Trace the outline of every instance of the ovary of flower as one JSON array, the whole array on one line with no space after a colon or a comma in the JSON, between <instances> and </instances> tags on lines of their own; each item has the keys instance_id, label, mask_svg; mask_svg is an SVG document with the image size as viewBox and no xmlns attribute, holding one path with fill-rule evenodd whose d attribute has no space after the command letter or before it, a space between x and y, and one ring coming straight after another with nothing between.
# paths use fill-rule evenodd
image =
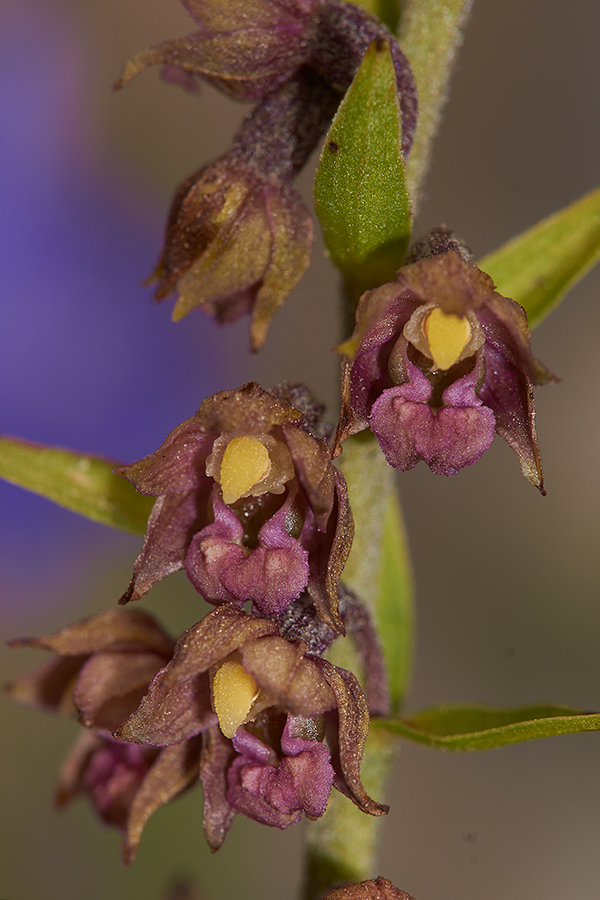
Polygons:
<instances>
[{"instance_id":1,"label":"ovary of flower","mask_svg":"<svg viewBox=\"0 0 600 900\"><path fill-rule=\"evenodd\" d=\"M219 480L222 490L224 504L231 504L250 493L253 486L264 479L269 473L271 469L271 462L268 449L258 438L250 436L234 437L226 447L220 467Z\"/></svg>"},{"instance_id":2,"label":"ovary of flower","mask_svg":"<svg viewBox=\"0 0 600 900\"><path fill-rule=\"evenodd\" d=\"M232 660L228 660L221 665L214 674L212 685L213 705L218 718L221 730L226 737L232 739L239 726L245 722L252 707L259 694L259 688L253 677L247 673L241 664Z\"/></svg>"},{"instance_id":3,"label":"ovary of flower","mask_svg":"<svg viewBox=\"0 0 600 900\"><path fill-rule=\"evenodd\" d=\"M424 324L424 331L435 367L440 370L448 370L458 361L464 349L471 337L471 326L469 320L452 314L446 314L437 306L428 315Z\"/></svg>"}]
</instances>

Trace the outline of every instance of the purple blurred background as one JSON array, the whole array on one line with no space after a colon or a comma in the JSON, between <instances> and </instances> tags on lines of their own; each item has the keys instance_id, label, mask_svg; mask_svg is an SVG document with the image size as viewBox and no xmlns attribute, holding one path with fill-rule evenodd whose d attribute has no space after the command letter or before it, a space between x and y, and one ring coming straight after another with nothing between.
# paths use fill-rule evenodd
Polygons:
<instances>
[{"instance_id":1,"label":"purple blurred background","mask_svg":"<svg viewBox=\"0 0 600 900\"><path fill-rule=\"evenodd\" d=\"M129 461L150 451L211 392L255 378L266 387L284 378L306 380L335 413L338 363L329 349L338 341L336 277L318 245L311 270L274 322L267 348L258 358L247 355L247 322L222 330L198 313L173 326L170 301L156 306L141 282L154 266L170 197L177 183L206 160L223 152L244 110L205 87L198 98L161 83L156 72L145 73L120 95L109 90L123 63L135 50L191 30L190 21L177 0L4 0L0 8L0 246L4 296L0 354L0 432ZM534 352L564 380L538 394L538 424L548 490L545 500L525 482L509 449L498 441L477 465L450 480L437 477L421 466L400 479L418 587L418 648L411 707L468 700L512 705L549 701L600 709L599 600L600 419L596 394L600 275L593 273L534 337ZM479 257L598 184L600 152L598 37L600 7L587 1L566 12L559 0L493 0L474 6L416 232L443 221L456 229ZM598 896L599 735L583 735L532 743L486 754L455 756L403 744L393 782L392 810L384 826L382 873L421 900L544 900L549 896ZM56 817L51 809L52 778L77 727L10 706L3 698L4 734L0 770L0 897L12 900L159 898L170 877L186 871L198 876L214 900L293 897L300 871L299 828L279 834L238 818L224 848L212 858L201 838L201 796L198 790L157 814L147 829L137 863L128 871L119 866L117 836L99 827L83 803ZM139 541L88 522L0 481L0 596L4 637L52 630L114 603L126 584ZM153 591L147 605L177 633L198 618L198 598L177 575ZM40 662L39 652L1 653L3 680ZM310 172L302 186L310 194Z\"/></svg>"}]
</instances>

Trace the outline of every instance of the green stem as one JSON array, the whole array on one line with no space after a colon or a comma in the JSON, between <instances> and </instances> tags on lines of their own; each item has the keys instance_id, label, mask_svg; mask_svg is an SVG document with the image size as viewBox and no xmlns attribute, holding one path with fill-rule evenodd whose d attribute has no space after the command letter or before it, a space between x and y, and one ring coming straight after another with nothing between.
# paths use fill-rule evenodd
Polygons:
<instances>
[{"instance_id":1,"label":"green stem","mask_svg":"<svg viewBox=\"0 0 600 900\"><path fill-rule=\"evenodd\" d=\"M356 528L352 552L344 573L344 582L357 593L371 612L379 629L391 684L394 707L399 710L409 677L412 639L412 586L401 517L395 503L395 479L372 435L368 433L346 440L341 463L348 485ZM405 0L401 19L400 42L412 65L419 94L419 123L407 169L408 183L415 210L429 163L431 147L445 102L452 66L472 0ZM333 885L365 880L375 874L379 820L362 813L346 798L334 792L324 818L306 825L306 875L303 900L320 900ZM361 768L364 784L371 795L381 802L392 761L392 745L379 731L372 729ZM355 672L360 670L350 641L338 640L329 657ZM395 0L360 0L360 5L390 21L389 11L399 9ZM347 286L348 300L353 300L352 285Z\"/></svg>"},{"instance_id":2,"label":"green stem","mask_svg":"<svg viewBox=\"0 0 600 900\"><path fill-rule=\"evenodd\" d=\"M402 696L409 675L411 654L408 648L412 642L412 583L396 505L395 473L387 464L373 435L367 432L346 440L340 465L347 480L356 528L352 551L343 575L344 583L354 590L371 613L383 636L382 623L388 625L394 648L393 658L386 655L388 672L395 680L391 693L396 702ZM333 791L325 816L306 826L306 875L303 900L319 900L332 886L349 882L359 882L375 876L378 840L382 819L363 814L344 796ZM385 789L393 758L393 741L374 729L370 733L361 767L363 782L371 797L381 802L385 799ZM337 640L328 655L331 661L360 675L360 665L351 640ZM387 605L390 545L387 539L390 526L397 543L393 547L394 563L392 577L395 587L393 621L387 622L390 611Z\"/></svg>"},{"instance_id":3,"label":"green stem","mask_svg":"<svg viewBox=\"0 0 600 900\"><path fill-rule=\"evenodd\" d=\"M469 15L473 0L406 0L400 24L399 41L403 51L410 61L416 81L419 104L419 119L414 142L407 164L407 176L409 189L413 200L413 212L416 213L419 197L430 162L432 144L439 126L442 111L447 99L449 82L457 50L462 40L462 31Z\"/></svg>"},{"instance_id":4,"label":"green stem","mask_svg":"<svg viewBox=\"0 0 600 900\"><path fill-rule=\"evenodd\" d=\"M329 889L347 883L356 883L375 876L378 839L383 817L373 817L359 811L349 799L333 790L325 815L321 819L307 823L305 834L306 858L305 881L302 894L303 900L320 900ZM391 768L395 741L381 731L373 730L369 737L363 761L364 783L370 795L380 799L384 794L386 782Z\"/></svg>"}]
</instances>

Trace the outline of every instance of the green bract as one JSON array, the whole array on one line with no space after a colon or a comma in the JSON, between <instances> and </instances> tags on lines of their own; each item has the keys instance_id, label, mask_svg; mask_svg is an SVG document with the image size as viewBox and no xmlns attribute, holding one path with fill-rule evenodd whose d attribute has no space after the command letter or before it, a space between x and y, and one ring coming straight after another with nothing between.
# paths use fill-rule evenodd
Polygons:
<instances>
[{"instance_id":1,"label":"green bract","mask_svg":"<svg viewBox=\"0 0 600 900\"><path fill-rule=\"evenodd\" d=\"M570 707L555 705L542 705L507 709L482 706L444 706L427 709L401 720L373 720L372 725L413 741L442 749L457 751L485 750L533 739L589 731L600 731L600 713L586 713Z\"/></svg>"},{"instance_id":2,"label":"green bract","mask_svg":"<svg viewBox=\"0 0 600 900\"><path fill-rule=\"evenodd\" d=\"M348 291L355 300L366 290L393 279L403 259L410 235L411 215L410 202L405 183L404 163L400 145L400 120L395 73L387 43L374 42L367 52L356 75L337 112L325 141L316 176L314 192L316 211L322 226L326 245L333 262L342 271Z\"/></svg>"},{"instance_id":3,"label":"green bract","mask_svg":"<svg viewBox=\"0 0 600 900\"><path fill-rule=\"evenodd\" d=\"M562 299L566 293L600 258L600 189L596 189L562 210L547 218L507 243L480 262L480 267L492 277L499 291L522 305L526 310L530 327L535 327Z\"/></svg>"},{"instance_id":4,"label":"green bract","mask_svg":"<svg viewBox=\"0 0 600 900\"><path fill-rule=\"evenodd\" d=\"M62 449L44 446L13 438L0 437L0 477L29 490L42 495L69 509L90 519L123 531L143 536L153 499L138 494L128 482L113 474L115 463L94 455L80 454Z\"/></svg>"}]
</instances>

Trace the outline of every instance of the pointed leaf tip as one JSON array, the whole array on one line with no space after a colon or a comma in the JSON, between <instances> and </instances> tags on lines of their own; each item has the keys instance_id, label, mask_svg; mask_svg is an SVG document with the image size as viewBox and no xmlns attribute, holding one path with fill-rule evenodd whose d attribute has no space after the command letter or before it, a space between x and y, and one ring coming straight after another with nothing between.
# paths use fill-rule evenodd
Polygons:
<instances>
[{"instance_id":1,"label":"pointed leaf tip","mask_svg":"<svg viewBox=\"0 0 600 900\"><path fill-rule=\"evenodd\" d=\"M531 706L509 709L465 705L433 707L398 720L373 720L372 725L407 739L441 749L457 751L488 750L515 743L546 737L600 730L600 714L584 712L570 707L555 705Z\"/></svg>"},{"instance_id":2,"label":"pointed leaf tip","mask_svg":"<svg viewBox=\"0 0 600 900\"><path fill-rule=\"evenodd\" d=\"M539 223L490 254L479 263L480 267L492 277L500 293L511 298L524 307L531 328L535 327L563 298L566 293L600 260L600 187Z\"/></svg>"}]
</instances>

